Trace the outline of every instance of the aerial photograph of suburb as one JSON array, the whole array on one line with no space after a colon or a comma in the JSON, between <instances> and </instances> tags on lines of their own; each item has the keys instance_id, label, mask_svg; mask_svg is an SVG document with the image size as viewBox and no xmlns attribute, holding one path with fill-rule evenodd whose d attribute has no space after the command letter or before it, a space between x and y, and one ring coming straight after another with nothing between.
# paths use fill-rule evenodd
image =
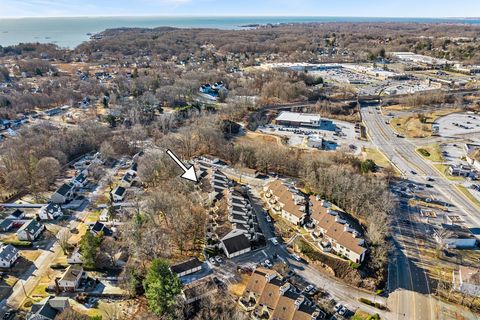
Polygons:
<instances>
[{"instance_id":1,"label":"aerial photograph of suburb","mask_svg":"<svg viewBox=\"0 0 480 320\"><path fill-rule=\"evenodd\" d=\"M480 320L480 0L242 0L0 0L0 320Z\"/></svg>"}]
</instances>

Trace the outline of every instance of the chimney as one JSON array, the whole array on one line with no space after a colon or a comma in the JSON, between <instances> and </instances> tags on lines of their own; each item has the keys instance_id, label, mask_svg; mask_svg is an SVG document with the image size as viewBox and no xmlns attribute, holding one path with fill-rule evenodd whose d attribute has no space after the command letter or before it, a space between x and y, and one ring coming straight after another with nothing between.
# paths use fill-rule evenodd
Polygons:
<instances>
[{"instance_id":1,"label":"chimney","mask_svg":"<svg viewBox=\"0 0 480 320\"><path fill-rule=\"evenodd\" d=\"M281 295L284 295L290 288L290 283L286 282L288 283L286 283L282 286L280 287L280 291Z\"/></svg>"},{"instance_id":2,"label":"chimney","mask_svg":"<svg viewBox=\"0 0 480 320\"><path fill-rule=\"evenodd\" d=\"M60 278L55 278L55 290L57 294L57 295L61 293L60 287L58 281L59 281L58 279Z\"/></svg>"},{"instance_id":3,"label":"chimney","mask_svg":"<svg viewBox=\"0 0 480 320\"><path fill-rule=\"evenodd\" d=\"M296 299L295 303L295 307L297 311L305 300L305 296L301 295Z\"/></svg>"}]
</instances>

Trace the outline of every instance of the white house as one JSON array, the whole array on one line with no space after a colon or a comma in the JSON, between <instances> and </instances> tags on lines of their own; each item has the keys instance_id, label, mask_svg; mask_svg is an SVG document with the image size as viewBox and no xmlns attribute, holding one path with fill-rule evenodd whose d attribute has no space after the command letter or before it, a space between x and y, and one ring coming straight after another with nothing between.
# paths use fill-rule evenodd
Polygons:
<instances>
[{"instance_id":1,"label":"white house","mask_svg":"<svg viewBox=\"0 0 480 320\"><path fill-rule=\"evenodd\" d=\"M79 247L76 247L72 253L67 259L67 263L72 264L82 264L83 262L82 255L81 255Z\"/></svg>"},{"instance_id":2,"label":"white house","mask_svg":"<svg viewBox=\"0 0 480 320\"><path fill-rule=\"evenodd\" d=\"M39 222L35 220L30 220L30 221L24 224L17 232L17 236L18 240L23 241L32 241L37 239L45 228L45 226Z\"/></svg>"},{"instance_id":3,"label":"white house","mask_svg":"<svg viewBox=\"0 0 480 320\"><path fill-rule=\"evenodd\" d=\"M75 187L72 183L65 183L52 195L50 200L53 204L54 203L62 204L73 198L75 190L74 186Z\"/></svg>"},{"instance_id":4,"label":"white house","mask_svg":"<svg viewBox=\"0 0 480 320\"><path fill-rule=\"evenodd\" d=\"M63 213L60 205L55 203L49 203L49 204L41 208L41 209L38 214L39 218L42 220L54 220L54 219L63 215Z\"/></svg>"},{"instance_id":5,"label":"white house","mask_svg":"<svg viewBox=\"0 0 480 320\"><path fill-rule=\"evenodd\" d=\"M126 194L126 190L125 188L121 186L117 186L113 192L112 190L112 193L113 201L117 202L125 200L124 199Z\"/></svg>"},{"instance_id":6,"label":"white house","mask_svg":"<svg viewBox=\"0 0 480 320\"><path fill-rule=\"evenodd\" d=\"M233 258L249 252L251 251L251 243L245 234L245 233L240 230L236 229L227 234L226 236L221 239L220 247L222 248L225 254L229 258Z\"/></svg>"},{"instance_id":7,"label":"white house","mask_svg":"<svg viewBox=\"0 0 480 320\"><path fill-rule=\"evenodd\" d=\"M186 261L171 266L171 271L176 274L179 277L185 276L200 271L202 268L203 263L200 261L195 257Z\"/></svg>"},{"instance_id":8,"label":"white house","mask_svg":"<svg viewBox=\"0 0 480 320\"><path fill-rule=\"evenodd\" d=\"M19 255L19 251L13 246L9 244L10 245L2 245L0 248L0 267L3 268L10 268L15 262L18 259Z\"/></svg>"},{"instance_id":9,"label":"white house","mask_svg":"<svg viewBox=\"0 0 480 320\"><path fill-rule=\"evenodd\" d=\"M82 278L85 278L85 275L83 271L83 267L78 265L70 265L60 279L55 279L55 283L58 291L65 292L74 292L77 290Z\"/></svg>"}]
</instances>

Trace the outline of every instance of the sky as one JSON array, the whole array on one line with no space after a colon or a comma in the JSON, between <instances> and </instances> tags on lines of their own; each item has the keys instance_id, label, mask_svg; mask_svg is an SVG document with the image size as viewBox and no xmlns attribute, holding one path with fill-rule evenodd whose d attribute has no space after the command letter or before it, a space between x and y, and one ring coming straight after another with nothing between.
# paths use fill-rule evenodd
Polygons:
<instances>
[{"instance_id":1,"label":"sky","mask_svg":"<svg viewBox=\"0 0 480 320\"><path fill-rule=\"evenodd\" d=\"M363 17L480 17L480 0L0 0L0 17L7 18L23 17L84 16L242 16L322 16Z\"/></svg>"}]
</instances>

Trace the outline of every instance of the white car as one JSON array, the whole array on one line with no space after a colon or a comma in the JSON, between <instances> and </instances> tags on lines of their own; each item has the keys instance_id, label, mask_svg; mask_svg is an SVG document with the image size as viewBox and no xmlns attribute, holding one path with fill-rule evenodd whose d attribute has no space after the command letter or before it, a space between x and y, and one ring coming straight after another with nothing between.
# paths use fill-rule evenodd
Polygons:
<instances>
[{"instance_id":1,"label":"white car","mask_svg":"<svg viewBox=\"0 0 480 320\"><path fill-rule=\"evenodd\" d=\"M338 311L338 314L343 316L347 313L348 309L344 306Z\"/></svg>"},{"instance_id":2,"label":"white car","mask_svg":"<svg viewBox=\"0 0 480 320\"><path fill-rule=\"evenodd\" d=\"M343 308L343 305L341 303L337 303L334 308L335 311L338 312Z\"/></svg>"},{"instance_id":3,"label":"white car","mask_svg":"<svg viewBox=\"0 0 480 320\"><path fill-rule=\"evenodd\" d=\"M220 256L216 256L215 259L218 264L224 263L223 262L223 260Z\"/></svg>"},{"instance_id":4,"label":"white car","mask_svg":"<svg viewBox=\"0 0 480 320\"><path fill-rule=\"evenodd\" d=\"M272 222L272 220L270 216L268 214L266 217L267 222Z\"/></svg>"},{"instance_id":5,"label":"white car","mask_svg":"<svg viewBox=\"0 0 480 320\"><path fill-rule=\"evenodd\" d=\"M272 262L268 259L266 259L264 263L265 267L270 268L274 267L273 266Z\"/></svg>"},{"instance_id":6,"label":"white car","mask_svg":"<svg viewBox=\"0 0 480 320\"><path fill-rule=\"evenodd\" d=\"M271 242L275 245L278 245L279 243L277 239L275 238L271 238Z\"/></svg>"},{"instance_id":7,"label":"white car","mask_svg":"<svg viewBox=\"0 0 480 320\"><path fill-rule=\"evenodd\" d=\"M216 265L217 264L216 260L212 257L211 258L210 256L209 261L212 265Z\"/></svg>"},{"instance_id":8,"label":"white car","mask_svg":"<svg viewBox=\"0 0 480 320\"><path fill-rule=\"evenodd\" d=\"M292 256L296 261L301 262L302 261L301 257L296 254L292 254Z\"/></svg>"}]
</instances>

